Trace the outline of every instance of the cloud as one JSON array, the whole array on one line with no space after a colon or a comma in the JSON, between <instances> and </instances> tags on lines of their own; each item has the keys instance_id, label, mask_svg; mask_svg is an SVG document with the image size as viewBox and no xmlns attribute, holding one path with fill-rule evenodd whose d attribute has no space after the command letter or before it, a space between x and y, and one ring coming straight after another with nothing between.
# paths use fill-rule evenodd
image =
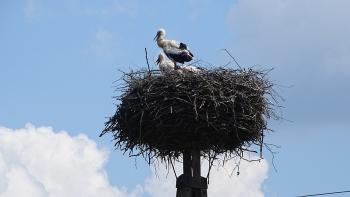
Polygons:
<instances>
[{"instance_id":1,"label":"cloud","mask_svg":"<svg viewBox=\"0 0 350 197\"><path fill-rule=\"evenodd\" d=\"M48 196L53 197L74 197L78 196L91 197L103 196L106 197L134 197L139 196L141 189L137 188L131 193L127 192L125 188L120 188L109 184L104 166L108 155L106 151L97 148L96 143L83 134L76 136L71 136L64 131L55 133L50 127L41 127L37 128L28 123L24 128L16 130L2 127L0 127L0 197L21 196L44 197Z\"/></svg>"},{"instance_id":2,"label":"cloud","mask_svg":"<svg viewBox=\"0 0 350 197\"><path fill-rule=\"evenodd\" d=\"M252 0L250 1L240 0L235 3L230 12L229 17L231 27L237 38L234 45L245 54L250 54L250 58L255 57L260 60L265 58L270 63L278 65L289 66L290 71L295 73L301 71L295 67L298 67L306 72L316 70L319 74L342 75L350 75L350 40L347 38L350 33L350 26L348 20L350 13L347 8L350 6L350 1L344 0L311 0L307 1L301 0Z\"/></svg>"},{"instance_id":3,"label":"cloud","mask_svg":"<svg viewBox=\"0 0 350 197\"><path fill-rule=\"evenodd\" d=\"M55 132L49 127L35 127L28 123L24 128L18 129L13 129L0 127L0 197L24 196L39 197L74 197L78 196L91 197L103 196L104 197L139 197L147 195L154 197L174 196L176 192L175 183L175 178L171 170L169 171L161 164L158 169L151 177L147 178L143 184L128 190L123 187L112 186L108 181L106 172L104 166L107 160L108 154L106 150L98 149L95 142L82 133L76 136L70 136L66 131ZM267 177L268 165L264 159L261 163L256 163L242 162L240 168L241 175L229 177L229 171L234 168L234 163L227 163L225 167L218 171L213 168L210 178L210 183L208 193L209 196L225 196L256 197L263 196L261 189L261 185ZM177 173L179 176L181 169L181 164L176 164ZM203 162L203 175L207 170L207 163Z\"/></svg>"},{"instance_id":4,"label":"cloud","mask_svg":"<svg viewBox=\"0 0 350 197\"><path fill-rule=\"evenodd\" d=\"M208 190L208 196L244 197L260 197L264 196L261 188L263 181L267 178L268 166L266 159L259 162L248 162L242 161L240 167L240 176L235 175L229 176L235 167L235 163L232 161L226 163L224 167L216 168L211 169L210 182ZM163 164L157 170L153 170L153 176L147 180L143 189L153 197L160 197L169 196L169 194L175 194L176 190L175 185L176 181L174 176L172 170L168 171ZM208 167L208 162L202 162L202 176L207 173ZM182 167L178 162L175 167L178 175L180 174ZM253 160L256 157L252 157Z\"/></svg>"}]
</instances>

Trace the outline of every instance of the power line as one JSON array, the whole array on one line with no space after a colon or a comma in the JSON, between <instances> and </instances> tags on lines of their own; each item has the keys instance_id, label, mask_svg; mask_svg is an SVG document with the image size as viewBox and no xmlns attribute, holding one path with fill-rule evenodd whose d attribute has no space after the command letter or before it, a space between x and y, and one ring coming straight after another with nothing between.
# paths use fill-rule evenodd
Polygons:
<instances>
[{"instance_id":1,"label":"power line","mask_svg":"<svg viewBox=\"0 0 350 197\"><path fill-rule=\"evenodd\" d=\"M350 190L346 191L342 191L334 192L323 193L313 194L306 195L298 196L295 197L308 197L315 196L330 195L337 194L346 193L350 193Z\"/></svg>"}]
</instances>

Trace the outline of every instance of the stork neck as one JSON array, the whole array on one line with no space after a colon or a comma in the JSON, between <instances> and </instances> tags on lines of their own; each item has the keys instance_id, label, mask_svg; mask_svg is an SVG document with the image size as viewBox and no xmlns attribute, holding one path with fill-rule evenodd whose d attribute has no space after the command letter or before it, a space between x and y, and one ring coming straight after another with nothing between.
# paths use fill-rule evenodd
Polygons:
<instances>
[{"instance_id":1,"label":"stork neck","mask_svg":"<svg viewBox=\"0 0 350 197\"><path fill-rule=\"evenodd\" d=\"M166 43L165 39L163 38L165 37L159 37L157 40L157 45L161 48L165 47Z\"/></svg>"}]
</instances>

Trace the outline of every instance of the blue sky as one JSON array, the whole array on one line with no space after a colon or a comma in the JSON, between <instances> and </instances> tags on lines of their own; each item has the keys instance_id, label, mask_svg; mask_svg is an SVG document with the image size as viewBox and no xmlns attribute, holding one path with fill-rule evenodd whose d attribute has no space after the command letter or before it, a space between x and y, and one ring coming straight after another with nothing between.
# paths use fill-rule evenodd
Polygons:
<instances>
[{"instance_id":1,"label":"blue sky","mask_svg":"<svg viewBox=\"0 0 350 197\"><path fill-rule=\"evenodd\" d=\"M110 185L123 186L128 190L132 190L153 174L143 159L138 159L135 167L135 159L123 156L121 152L114 150L111 136L98 137L107 116L112 115L115 110L113 96L118 95L113 88L113 82L121 76L120 70L139 69L145 67L144 48L148 49L150 61L154 62L155 58L160 50L152 40L158 28L163 26L167 31L168 37L188 43L195 57L219 66L231 60L219 49L226 48L246 67L256 65L264 69L274 68L269 77L277 84L276 89L285 99L281 112L286 121L271 121L270 126L275 132L266 137L269 142L281 146L275 159L275 164L278 172L274 171L269 153L266 151L268 167L267 178L263 180L261 188L266 196L292 196L304 194L350 189L348 182L350 161L347 157L350 122L349 92L350 76L350 14L347 9L350 5L348 0L271 0L205 1L193 0L171 1L121 1L117 0L89 1L72 0L56 1L32 0L21 0L17 1L0 2L0 126L13 129L24 128L26 123L31 123L37 127L50 126L56 133L64 129L71 136L76 136L82 133L97 144L98 149L110 152L105 168Z\"/></svg>"}]
</instances>

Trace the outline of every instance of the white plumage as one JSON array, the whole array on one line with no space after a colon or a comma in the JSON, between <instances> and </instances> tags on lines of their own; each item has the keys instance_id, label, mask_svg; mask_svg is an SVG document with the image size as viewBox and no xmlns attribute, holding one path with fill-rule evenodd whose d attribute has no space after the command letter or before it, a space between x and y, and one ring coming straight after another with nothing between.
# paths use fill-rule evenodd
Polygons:
<instances>
[{"instance_id":1,"label":"white plumage","mask_svg":"<svg viewBox=\"0 0 350 197\"><path fill-rule=\"evenodd\" d=\"M186 44L173 40L165 39L166 31L162 28L158 30L156 35L154 39L156 40L158 46L163 49L163 50L167 57L173 61L174 65L176 65L176 62L182 63L191 61L193 57L193 55L188 49Z\"/></svg>"},{"instance_id":2,"label":"white plumage","mask_svg":"<svg viewBox=\"0 0 350 197\"><path fill-rule=\"evenodd\" d=\"M157 31L157 33L154 39L155 40L156 40L158 46L161 48L169 47L178 48L180 47L180 42L173 40L171 40L165 39L166 32L165 29L161 28Z\"/></svg>"},{"instance_id":3,"label":"white plumage","mask_svg":"<svg viewBox=\"0 0 350 197\"><path fill-rule=\"evenodd\" d=\"M202 70L194 66L186 65L188 66L185 66L181 67L181 70L185 73L196 73L196 74L201 72Z\"/></svg>"},{"instance_id":4,"label":"white plumage","mask_svg":"<svg viewBox=\"0 0 350 197\"><path fill-rule=\"evenodd\" d=\"M159 70L160 70L162 74L168 73L175 72L179 74L193 73L197 74L201 72L202 72L202 70L194 66L188 65L180 67L176 66L176 68L173 63L164 53L160 53L158 56L158 58L156 61L157 65L159 66Z\"/></svg>"},{"instance_id":5,"label":"white plumage","mask_svg":"<svg viewBox=\"0 0 350 197\"><path fill-rule=\"evenodd\" d=\"M168 73L174 71L175 67L174 68L174 63L169 59L164 55L166 54L160 53L158 56L157 63L161 72L164 74L164 73Z\"/></svg>"}]
</instances>

